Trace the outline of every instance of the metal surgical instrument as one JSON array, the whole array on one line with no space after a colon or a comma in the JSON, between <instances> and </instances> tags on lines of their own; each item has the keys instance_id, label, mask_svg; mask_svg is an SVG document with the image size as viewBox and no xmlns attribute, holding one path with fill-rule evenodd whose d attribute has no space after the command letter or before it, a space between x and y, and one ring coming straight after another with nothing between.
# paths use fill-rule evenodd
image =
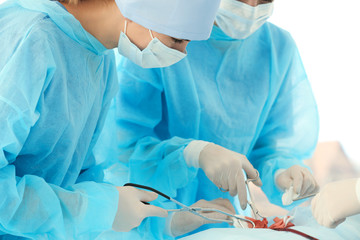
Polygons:
<instances>
[{"instance_id":1,"label":"metal surgical instrument","mask_svg":"<svg viewBox=\"0 0 360 240\"><path fill-rule=\"evenodd\" d=\"M131 183L127 183L123 186L129 186L143 189L148 190L154 192L167 199L173 202L182 207L181 209L171 209L166 211L172 212L176 212L187 211L202 218L210 221L221 222L233 223L234 221L233 219L239 220L247 222L251 224L254 229L256 224L252 221L248 219L244 218L225 212L218 209L210 208L194 207L188 206L178 201L159 191L153 188L146 186L138 184ZM201 214L201 212L217 212L225 215L230 217L232 219L230 220L225 220L219 219L209 218ZM150 203L144 202L144 204L148 204Z\"/></svg>"},{"instance_id":2,"label":"metal surgical instrument","mask_svg":"<svg viewBox=\"0 0 360 240\"><path fill-rule=\"evenodd\" d=\"M250 199L249 201L248 199L248 203L253 213L254 217L256 220L260 220L259 218L263 219L264 217L259 212L259 211L256 207L254 203L254 198L251 191L250 190L249 186L249 182L253 182L259 179L259 172L256 170L257 175L256 176L254 179L248 178L245 182L249 193Z\"/></svg>"}]
</instances>

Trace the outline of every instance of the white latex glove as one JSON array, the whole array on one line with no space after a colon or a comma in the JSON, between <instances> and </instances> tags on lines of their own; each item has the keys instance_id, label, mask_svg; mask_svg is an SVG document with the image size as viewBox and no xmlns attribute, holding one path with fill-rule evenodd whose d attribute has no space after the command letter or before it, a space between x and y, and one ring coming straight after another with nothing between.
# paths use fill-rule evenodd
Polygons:
<instances>
[{"instance_id":1,"label":"white latex glove","mask_svg":"<svg viewBox=\"0 0 360 240\"><path fill-rule=\"evenodd\" d=\"M231 196L235 196L237 193L240 202L241 208L245 210L247 203L247 192L245 182L245 178L243 172L244 169L248 177L253 179L257 177L257 173L255 169L245 156L222 147L213 143L209 143L209 144L205 146L201 152L200 151L199 162L200 168L202 168L208 178L218 187L223 189L228 190ZM260 186L262 185L260 178L257 181L253 182L255 185Z\"/></svg>"},{"instance_id":2,"label":"white latex glove","mask_svg":"<svg viewBox=\"0 0 360 240\"><path fill-rule=\"evenodd\" d=\"M194 230L198 228L203 225L210 223L219 223L214 221L209 221L193 214L187 211L183 212L176 212L173 216L171 222L171 230L172 234L176 237L185 234ZM228 199L219 198L211 201L201 200L190 206L193 207L214 208L228 213L235 214L235 210ZM209 218L219 219L224 220L230 220L229 216L216 212L199 212L203 215Z\"/></svg>"},{"instance_id":3,"label":"white latex glove","mask_svg":"<svg viewBox=\"0 0 360 240\"><path fill-rule=\"evenodd\" d=\"M330 228L334 228L341 223L345 221L345 218L356 214L360 214L360 181L357 179L349 179L330 183L324 186L320 192L314 197L311 203L313 215L317 222L322 225Z\"/></svg>"},{"instance_id":4,"label":"white latex glove","mask_svg":"<svg viewBox=\"0 0 360 240\"><path fill-rule=\"evenodd\" d=\"M156 206L143 204L143 202L149 202L154 200L158 197L156 193L142 190L127 186L125 187L116 187L119 192L119 199L117 212L112 227L114 231L127 232L136 227L140 225L140 224L144 218L152 216L163 217L167 217L168 214L166 210Z\"/></svg>"},{"instance_id":5,"label":"white latex glove","mask_svg":"<svg viewBox=\"0 0 360 240\"><path fill-rule=\"evenodd\" d=\"M319 188L317 183L310 171L306 168L298 165L294 165L281 173L277 175L275 180L276 184L281 190L285 191L285 194L291 196L292 200L298 197L306 196L311 194L317 192ZM287 203L293 203L291 201Z\"/></svg>"}]
</instances>

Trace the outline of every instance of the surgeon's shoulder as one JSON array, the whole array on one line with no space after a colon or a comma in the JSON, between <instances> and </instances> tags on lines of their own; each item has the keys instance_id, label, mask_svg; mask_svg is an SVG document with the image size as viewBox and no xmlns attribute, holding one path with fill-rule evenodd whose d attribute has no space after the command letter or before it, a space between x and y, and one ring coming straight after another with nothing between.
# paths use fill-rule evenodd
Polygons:
<instances>
[{"instance_id":1,"label":"surgeon's shoulder","mask_svg":"<svg viewBox=\"0 0 360 240\"><path fill-rule=\"evenodd\" d=\"M39 12L36 12L25 9L18 6L13 6L6 8L0 8L0 37L1 41L0 48L1 55L0 64L0 69L9 63L10 59L16 56L18 62L21 58L23 62L28 61L30 57L32 60L32 64L35 64L43 69L50 67L54 67L55 61L52 52L52 48L50 38L51 38L48 29L53 28L52 23L47 20L47 16ZM18 57L19 55L24 57Z\"/></svg>"},{"instance_id":2,"label":"surgeon's shoulder","mask_svg":"<svg viewBox=\"0 0 360 240\"><path fill-rule=\"evenodd\" d=\"M158 89L161 90L163 87L162 80L163 82L163 73L162 69L158 68L143 68L134 63L130 60L116 53L117 54L117 69L119 80L122 83L129 81L135 82L141 84L146 84Z\"/></svg>"},{"instance_id":3,"label":"surgeon's shoulder","mask_svg":"<svg viewBox=\"0 0 360 240\"><path fill-rule=\"evenodd\" d=\"M279 27L272 23L268 22L264 24L264 30L262 31L266 31L268 35L269 39L272 43L273 46L277 46L283 48L281 49L288 48L296 48L296 45L294 40L289 32Z\"/></svg>"},{"instance_id":4,"label":"surgeon's shoulder","mask_svg":"<svg viewBox=\"0 0 360 240\"><path fill-rule=\"evenodd\" d=\"M37 44L32 47L41 46L42 44L44 50L52 35L51 33L58 31L55 25L49 18L46 14L40 12L22 8L21 6L14 5L6 8L0 8L0 26L1 30L0 37L4 42L4 46L7 46L7 48L15 48L19 46L25 42L33 42Z\"/></svg>"},{"instance_id":5,"label":"surgeon's shoulder","mask_svg":"<svg viewBox=\"0 0 360 240\"><path fill-rule=\"evenodd\" d=\"M37 25L40 22L49 17L43 13L38 11L26 9L18 5L12 5L5 7L6 5L0 7L0 23L2 30L6 30L9 35L10 29L13 29L13 32L19 34L23 33L26 34L32 27Z\"/></svg>"}]
</instances>

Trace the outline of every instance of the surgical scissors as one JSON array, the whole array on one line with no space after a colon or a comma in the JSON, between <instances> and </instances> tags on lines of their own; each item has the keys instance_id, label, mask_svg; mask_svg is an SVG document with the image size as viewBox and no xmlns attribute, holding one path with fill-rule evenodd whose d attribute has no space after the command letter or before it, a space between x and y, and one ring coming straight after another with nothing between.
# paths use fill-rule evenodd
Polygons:
<instances>
[{"instance_id":1,"label":"surgical scissors","mask_svg":"<svg viewBox=\"0 0 360 240\"><path fill-rule=\"evenodd\" d=\"M249 186L249 182L253 182L259 179L259 173L256 169L257 176L254 178L253 179L249 178L245 181L249 194L250 198L250 201L248 198L248 203L253 213L253 215L256 220L260 220L259 218L263 219L266 217L264 217L260 214L258 209L256 207L254 203L254 198L251 191Z\"/></svg>"},{"instance_id":2,"label":"surgical scissors","mask_svg":"<svg viewBox=\"0 0 360 240\"><path fill-rule=\"evenodd\" d=\"M251 224L254 229L256 224L252 221L248 219L244 218L222 211L218 209L210 208L194 207L188 206L180 202L161 192L153 188L146 186L138 184L131 183L127 183L123 186L129 186L148 190L156 193L170 201L171 201L182 207L181 209L171 209L166 211L173 212L188 211L191 213L209 221L220 222L234 223L234 219L243 221L247 222ZM219 219L209 218L201 214L200 212L217 212L225 215L230 217L232 219L230 220L225 220ZM146 204L150 203L144 202L142 203Z\"/></svg>"}]
</instances>

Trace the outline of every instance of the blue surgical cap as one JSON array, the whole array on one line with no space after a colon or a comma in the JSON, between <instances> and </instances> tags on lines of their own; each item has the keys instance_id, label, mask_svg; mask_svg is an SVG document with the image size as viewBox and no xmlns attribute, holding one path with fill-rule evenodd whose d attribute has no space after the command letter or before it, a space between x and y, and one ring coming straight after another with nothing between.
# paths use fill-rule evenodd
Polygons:
<instances>
[{"instance_id":1,"label":"blue surgical cap","mask_svg":"<svg viewBox=\"0 0 360 240\"><path fill-rule=\"evenodd\" d=\"M220 0L115 0L123 16L149 29L175 38L193 40L204 40L209 38L219 4Z\"/></svg>"}]
</instances>

